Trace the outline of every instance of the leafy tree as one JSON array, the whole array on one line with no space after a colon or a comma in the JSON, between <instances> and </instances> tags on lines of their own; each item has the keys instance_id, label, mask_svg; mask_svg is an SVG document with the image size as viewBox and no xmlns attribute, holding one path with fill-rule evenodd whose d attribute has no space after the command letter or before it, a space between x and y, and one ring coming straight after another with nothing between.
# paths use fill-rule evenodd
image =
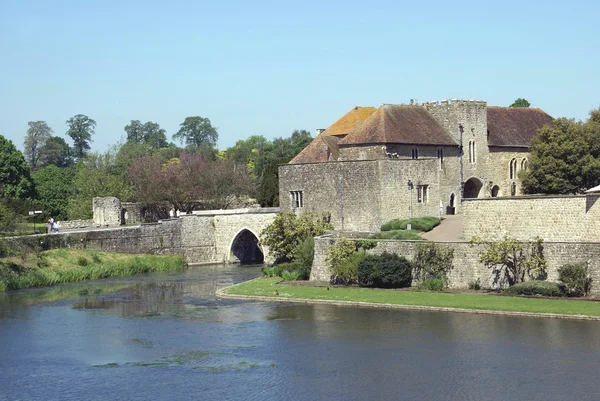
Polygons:
<instances>
[{"instance_id":1,"label":"leafy tree","mask_svg":"<svg viewBox=\"0 0 600 401\"><path fill-rule=\"evenodd\" d=\"M37 196L38 202L46 216L51 216L59 220L65 220L69 219L68 208L69 197L75 192L74 182L75 176L75 168L60 168L55 165L49 165L40 169L33 174L33 179L36 186Z\"/></svg>"},{"instance_id":2,"label":"leafy tree","mask_svg":"<svg viewBox=\"0 0 600 401\"><path fill-rule=\"evenodd\" d=\"M60 167L69 167L74 163L71 154L71 150L69 146L63 138L57 136L53 136L48 139L40 152L39 163L39 167L54 165Z\"/></svg>"},{"instance_id":3,"label":"leafy tree","mask_svg":"<svg viewBox=\"0 0 600 401\"><path fill-rule=\"evenodd\" d=\"M84 157L90 149L90 144L92 136L95 132L96 122L92 119L82 114L78 114L70 118L66 123L69 127L66 134L72 138L74 145L73 145L75 157L80 158Z\"/></svg>"},{"instance_id":4,"label":"leafy tree","mask_svg":"<svg viewBox=\"0 0 600 401\"><path fill-rule=\"evenodd\" d=\"M76 167L75 179L74 184L75 190L73 195L69 199L69 219L87 219L92 217L92 200L94 197L111 196L117 197L122 201L127 201L131 199L133 191L131 184L123 179L121 172L116 166L116 156L114 151L110 151L103 154L95 153L88 154L87 157L80 159Z\"/></svg>"},{"instance_id":5,"label":"leafy tree","mask_svg":"<svg viewBox=\"0 0 600 401\"><path fill-rule=\"evenodd\" d=\"M444 247L432 242L429 242L417 245L414 260L414 278L420 281L425 281L426 279L433 278L441 279L446 286L448 285L448 277L447 277L453 266L454 249L448 247Z\"/></svg>"},{"instance_id":6,"label":"leafy tree","mask_svg":"<svg viewBox=\"0 0 600 401\"><path fill-rule=\"evenodd\" d=\"M34 170L39 167L39 162L42 149L45 147L47 141L50 139L53 132L52 130L45 121L30 121L28 123L29 127L25 138L24 147L25 151L24 154L32 169Z\"/></svg>"},{"instance_id":7,"label":"leafy tree","mask_svg":"<svg viewBox=\"0 0 600 401\"><path fill-rule=\"evenodd\" d=\"M197 116L186 117L182 124L181 122L179 131L173 135L173 139L177 140L184 143L191 148L200 148L207 145L212 148L215 148L218 137L217 129L211 125L210 119Z\"/></svg>"},{"instance_id":8,"label":"leafy tree","mask_svg":"<svg viewBox=\"0 0 600 401\"><path fill-rule=\"evenodd\" d=\"M14 145L11 141L0 135L0 198L25 199L30 199L34 197L35 193L34 184L31 178L30 168L23 155Z\"/></svg>"},{"instance_id":9,"label":"leafy tree","mask_svg":"<svg viewBox=\"0 0 600 401\"><path fill-rule=\"evenodd\" d=\"M293 213L279 213L271 224L264 229L260 235L262 244L269 247L270 251L278 262L283 262L293 260L297 251L298 244L306 238L321 235L327 230L334 229L328 218L328 216L310 213L305 213L298 217Z\"/></svg>"},{"instance_id":10,"label":"leafy tree","mask_svg":"<svg viewBox=\"0 0 600 401\"><path fill-rule=\"evenodd\" d=\"M138 120L131 120L130 124L124 127L124 129L127 134L127 143L143 143L149 145L151 149L158 149L168 147L168 143L166 137L166 131L161 128L159 124L150 121L143 124Z\"/></svg>"},{"instance_id":11,"label":"leafy tree","mask_svg":"<svg viewBox=\"0 0 600 401\"><path fill-rule=\"evenodd\" d=\"M584 123L563 118L556 119L551 126L545 126L538 131L531 144L531 154L529 158L529 170L520 172L519 176L523 183L524 191L530 193L567 194L580 193L596 185L600 182L600 123L596 122L595 118L599 119L597 110L592 110L590 119Z\"/></svg>"},{"instance_id":12,"label":"leafy tree","mask_svg":"<svg viewBox=\"0 0 600 401\"><path fill-rule=\"evenodd\" d=\"M523 107L527 108L530 107L530 102L523 98L519 98L515 100L509 107Z\"/></svg>"},{"instance_id":13,"label":"leafy tree","mask_svg":"<svg viewBox=\"0 0 600 401\"><path fill-rule=\"evenodd\" d=\"M481 244L485 247L483 251L480 255L480 260L492 273L494 283L507 282L509 286L523 282L526 277L533 279L546 279L546 262L543 253L543 241L540 237L532 241L524 242L510 237L506 237L501 241L482 241L476 238L471 241L471 245Z\"/></svg>"},{"instance_id":14,"label":"leafy tree","mask_svg":"<svg viewBox=\"0 0 600 401\"><path fill-rule=\"evenodd\" d=\"M257 202L263 207L274 207L279 206L279 189L278 170L279 164L284 164L277 162L270 162L264 170L257 194Z\"/></svg>"},{"instance_id":15,"label":"leafy tree","mask_svg":"<svg viewBox=\"0 0 600 401\"><path fill-rule=\"evenodd\" d=\"M159 157L147 157L137 160L129 170L129 176L135 187L135 200L146 203L155 203L166 202L174 206L178 210L189 212L195 209L225 209L230 207L236 196L247 194L252 184L251 179L243 166L237 166L227 161L217 161L209 160L197 154L184 152L177 158L172 159L164 163Z\"/></svg>"}]
</instances>

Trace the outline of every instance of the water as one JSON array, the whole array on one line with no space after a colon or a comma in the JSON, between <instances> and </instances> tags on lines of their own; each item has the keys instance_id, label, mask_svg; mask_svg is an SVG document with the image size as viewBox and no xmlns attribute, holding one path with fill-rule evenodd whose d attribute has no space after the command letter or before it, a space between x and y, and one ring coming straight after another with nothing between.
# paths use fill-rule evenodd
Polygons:
<instances>
[{"instance_id":1,"label":"water","mask_svg":"<svg viewBox=\"0 0 600 401\"><path fill-rule=\"evenodd\" d=\"M365 400L369 399L452 400L597 400L600 393L600 352L599 323L594 322L343 307L322 305L275 304L216 299L215 290L259 275L258 267L225 267L221 265L192 268L183 273L169 273L75 284L40 290L27 290L0 297L0 400L146 400L150 399L211 400Z\"/></svg>"}]
</instances>

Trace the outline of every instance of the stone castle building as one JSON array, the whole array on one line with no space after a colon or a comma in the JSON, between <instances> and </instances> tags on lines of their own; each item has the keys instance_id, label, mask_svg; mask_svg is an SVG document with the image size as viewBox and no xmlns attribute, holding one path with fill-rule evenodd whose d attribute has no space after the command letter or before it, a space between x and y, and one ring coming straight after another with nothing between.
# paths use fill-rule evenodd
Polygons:
<instances>
[{"instance_id":1,"label":"stone castle building","mask_svg":"<svg viewBox=\"0 0 600 401\"><path fill-rule=\"evenodd\" d=\"M282 211L312 212L329 212L336 229L362 231L378 231L381 224L392 219L460 213L462 199L519 195L522 191L517 172L527 169L530 142L539 128L552 122L552 117L537 108L488 107L486 101L449 100L418 105L399 105L385 104L379 107L355 107L315 138L305 149L286 165L279 167L280 205Z\"/></svg>"}]
</instances>

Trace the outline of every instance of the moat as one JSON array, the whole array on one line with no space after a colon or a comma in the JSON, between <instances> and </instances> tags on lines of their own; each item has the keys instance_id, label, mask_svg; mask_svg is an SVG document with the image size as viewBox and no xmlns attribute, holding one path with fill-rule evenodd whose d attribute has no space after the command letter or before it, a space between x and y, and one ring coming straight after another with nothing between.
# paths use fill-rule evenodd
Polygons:
<instances>
[{"instance_id":1,"label":"moat","mask_svg":"<svg viewBox=\"0 0 600 401\"><path fill-rule=\"evenodd\" d=\"M0 400L136 399L251 400L363 400L370 399L493 400L522 399L533 400L596 400L600 391L600 339L598 322L361 308L320 305L277 304L217 299L215 290L260 275L258 267L193 266L186 271L73 284L0 295Z\"/></svg>"}]
</instances>

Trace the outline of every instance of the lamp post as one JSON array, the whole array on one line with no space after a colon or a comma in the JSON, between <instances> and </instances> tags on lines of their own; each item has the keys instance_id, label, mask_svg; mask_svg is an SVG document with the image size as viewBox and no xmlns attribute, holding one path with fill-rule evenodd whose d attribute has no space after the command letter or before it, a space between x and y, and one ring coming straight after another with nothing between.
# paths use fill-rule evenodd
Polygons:
<instances>
[{"instance_id":1,"label":"lamp post","mask_svg":"<svg viewBox=\"0 0 600 401\"><path fill-rule=\"evenodd\" d=\"M412 218L412 196L413 184L411 180L408 180L407 185L410 192L409 212L409 221L407 224L407 230L409 230L409 232L412 228L411 222Z\"/></svg>"}]
</instances>

